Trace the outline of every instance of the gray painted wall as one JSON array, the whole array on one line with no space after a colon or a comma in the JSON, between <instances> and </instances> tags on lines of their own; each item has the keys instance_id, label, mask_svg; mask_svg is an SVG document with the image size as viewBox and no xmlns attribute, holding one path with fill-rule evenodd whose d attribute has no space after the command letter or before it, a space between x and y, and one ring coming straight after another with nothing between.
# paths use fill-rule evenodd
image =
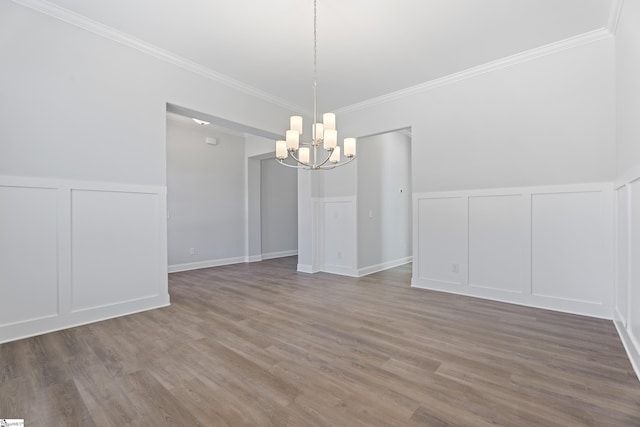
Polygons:
<instances>
[{"instance_id":1,"label":"gray painted wall","mask_svg":"<svg viewBox=\"0 0 640 427\"><path fill-rule=\"evenodd\" d=\"M290 254L297 251L298 238L297 203L297 170L279 165L274 158L261 160L261 246L263 258L270 258Z\"/></svg>"},{"instance_id":2,"label":"gray painted wall","mask_svg":"<svg viewBox=\"0 0 640 427\"><path fill-rule=\"evenodd\" d=\"M174 265L244 257L245 213L245 154L244 138L224 133L193 123L190 119L167 113L167 179L169 219L168 224L168 255L170 267ZM218 138L218 145L209 145L204 142L207 136ZM190 254L190 248L195 248L195 254Z\"/></svg>"},{"instance_id":3,"label":"gray painted wall","mask_svg":"<svg viewBox=\"0 0 640 427\"><path fill-rule=\"evenodd\" d=\"M411 172L410 168L411 158L411 141L409 136L400 132L392 132L358 139L358 214L358 268L364 268L394 262L411 256Z\"/></svg>"},{"instance_id":4,"label":"gray painted wall","mask_svg":"<svg viewBox=\"0 0 640 427\"><path fill-rule=\"evenodd\" d=\"M292 254L297 251L297 171L279 165L272 159L264 160L254 157L247 158L247 153L260 152L249 139L219 128L198 125L188 118L167 112L167 179L169 219L168 224L168 255L170 268L189 268L249 261ZM217 138L218 145L208 145L205 141L206 136Z\"/></svg>"}]
</instances>

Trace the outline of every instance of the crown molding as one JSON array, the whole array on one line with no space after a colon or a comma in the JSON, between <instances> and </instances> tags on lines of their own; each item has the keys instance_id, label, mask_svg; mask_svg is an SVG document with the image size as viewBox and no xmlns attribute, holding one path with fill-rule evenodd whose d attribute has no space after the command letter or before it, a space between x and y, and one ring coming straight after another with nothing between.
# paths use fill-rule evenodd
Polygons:
<instances>
[{"instance_id":1,"label":"crown molding","mask_svg":"<svg viewBox=\"0 0 640 427\"><path fill-rule=\"evenodd\" d=\"M410 128L405 128L398 131L398 132L403 135L409 138L412 138L412 129Z\"/></svg>"},{"instance_id":2,"label":"crown molding","mask_svg":"<svg viewBox=\"0 0 640 427\"><path fill-rule=\"evenodd\" d=\"M336 114L351 112L400 99L471 78L490 72L526 62L542 57L611 37L611 33L606 29L602 28L526 51L465 70L432 80L407 88L334 110Z\"/></svg>"},{"instance_id":3,"label":"crown molding","mask_svg":"<svg viewBox=\"0 0 640 427\"><path fill-rule=\"evenodd\" d=\"M608 31L612 35L616 34L619 21L624 2L624 0L612 0L607 26Z\"/></svg>"},{"instance_id":4,"label":"crown molding","mask_svg":"<svg viewBox=\"0 0 640 427\"><path fill-rule=\"evenodd\" d=\"M12 0L13 2L126 46L241 92L292 111L298 111L311 115L307 109L218 72L166 50L91 19L87 17L56 5L45 0ZM497 70L610 37L615 34L624 0L613 0L608 21L607 28L599 29L533 49L439 78L334 110L337 113L347 113L400 99Z\"/></svg>"},{"instance_id":5,"label":"crown molding","mask_svg":"<svg viewBox=\"0 0 640 427\"><path fill-rule=\"evenodd\" d=\"M306 111L306 109L266 92L227 76L154 45L134 37L82 15L56 5L45 0L11 0L15 3L39 12L108 39L129 47L168 63L189 71L238 91L293 111Z\"/></svg>"}]
</instances>

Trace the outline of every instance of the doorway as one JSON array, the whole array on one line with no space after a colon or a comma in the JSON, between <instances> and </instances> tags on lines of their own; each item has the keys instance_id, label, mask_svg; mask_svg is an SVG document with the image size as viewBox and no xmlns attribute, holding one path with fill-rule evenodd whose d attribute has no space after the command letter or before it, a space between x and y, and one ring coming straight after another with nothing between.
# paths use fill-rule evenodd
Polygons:
<instances>
[{"instance_id":1,"label":"doorway","mask_svg":"<svg viewBox=\"0 0 640 427\"><path fill-rule=\"evenodd\" d=\"M358 138L358 214L358 267L360 275L367 274L409 263L412 259L412 207L411 168L411 128Z\"/></svg>"}]
</instances>

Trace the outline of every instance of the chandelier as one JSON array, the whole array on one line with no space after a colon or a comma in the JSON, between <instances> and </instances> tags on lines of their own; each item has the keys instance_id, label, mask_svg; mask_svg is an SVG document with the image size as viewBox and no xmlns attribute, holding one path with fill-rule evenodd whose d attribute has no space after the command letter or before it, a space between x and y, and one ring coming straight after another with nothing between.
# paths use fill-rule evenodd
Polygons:
<instances>
[{"instance_id":1,"label":"chandelier","mask_svg":"<svg viewBox=\"0 0 640 427\"><path fill-rule=\"evenodd\" d=\"M345 138L343 142L343 153L347 160L341 163L341 148L337 143L336 117L334 113L323 113L322 122L317 122L317 9L316 0L314 0L314 58L313 97L313 123L311 129L311 141L302 141L301 136L303 132L303 121L302 116L290 116L290 129L286 131L286 136L285 140L276 141L276 158L282 165L299 169L314 170L328 170L347 164L356 158L356 138ZM290 156L295 160L296 164L286 163L285 159ZM325 154L321 153L324 148Z\"/></svg>"}]
</instances>

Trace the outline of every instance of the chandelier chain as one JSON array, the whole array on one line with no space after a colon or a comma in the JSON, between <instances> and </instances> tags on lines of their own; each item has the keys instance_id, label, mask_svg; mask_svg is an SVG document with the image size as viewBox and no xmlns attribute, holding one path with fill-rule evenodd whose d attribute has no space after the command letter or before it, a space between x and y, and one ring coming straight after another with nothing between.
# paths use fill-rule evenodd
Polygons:
<instances>
[{"instance_id":1,"label":"chandelier chain","mask_svg":"<svg viewBox=\"0 0 640 427\"><path fill-rule=\"evenodd\" d=\"M314 65L313 78L313 123L315 123L317 119L317 0L314 0L314 60L313 67Z\"/></svg>"},{"instance_id":2,"label":"chandelier chain","mask_svg":"<svg viewBox=\"0 0 640 427\"><path fill-rule=\"evenodd\" d=\"M317 0L314 0L314 85L316 84L317 80Z\"/></svg>"}]
</instances>

